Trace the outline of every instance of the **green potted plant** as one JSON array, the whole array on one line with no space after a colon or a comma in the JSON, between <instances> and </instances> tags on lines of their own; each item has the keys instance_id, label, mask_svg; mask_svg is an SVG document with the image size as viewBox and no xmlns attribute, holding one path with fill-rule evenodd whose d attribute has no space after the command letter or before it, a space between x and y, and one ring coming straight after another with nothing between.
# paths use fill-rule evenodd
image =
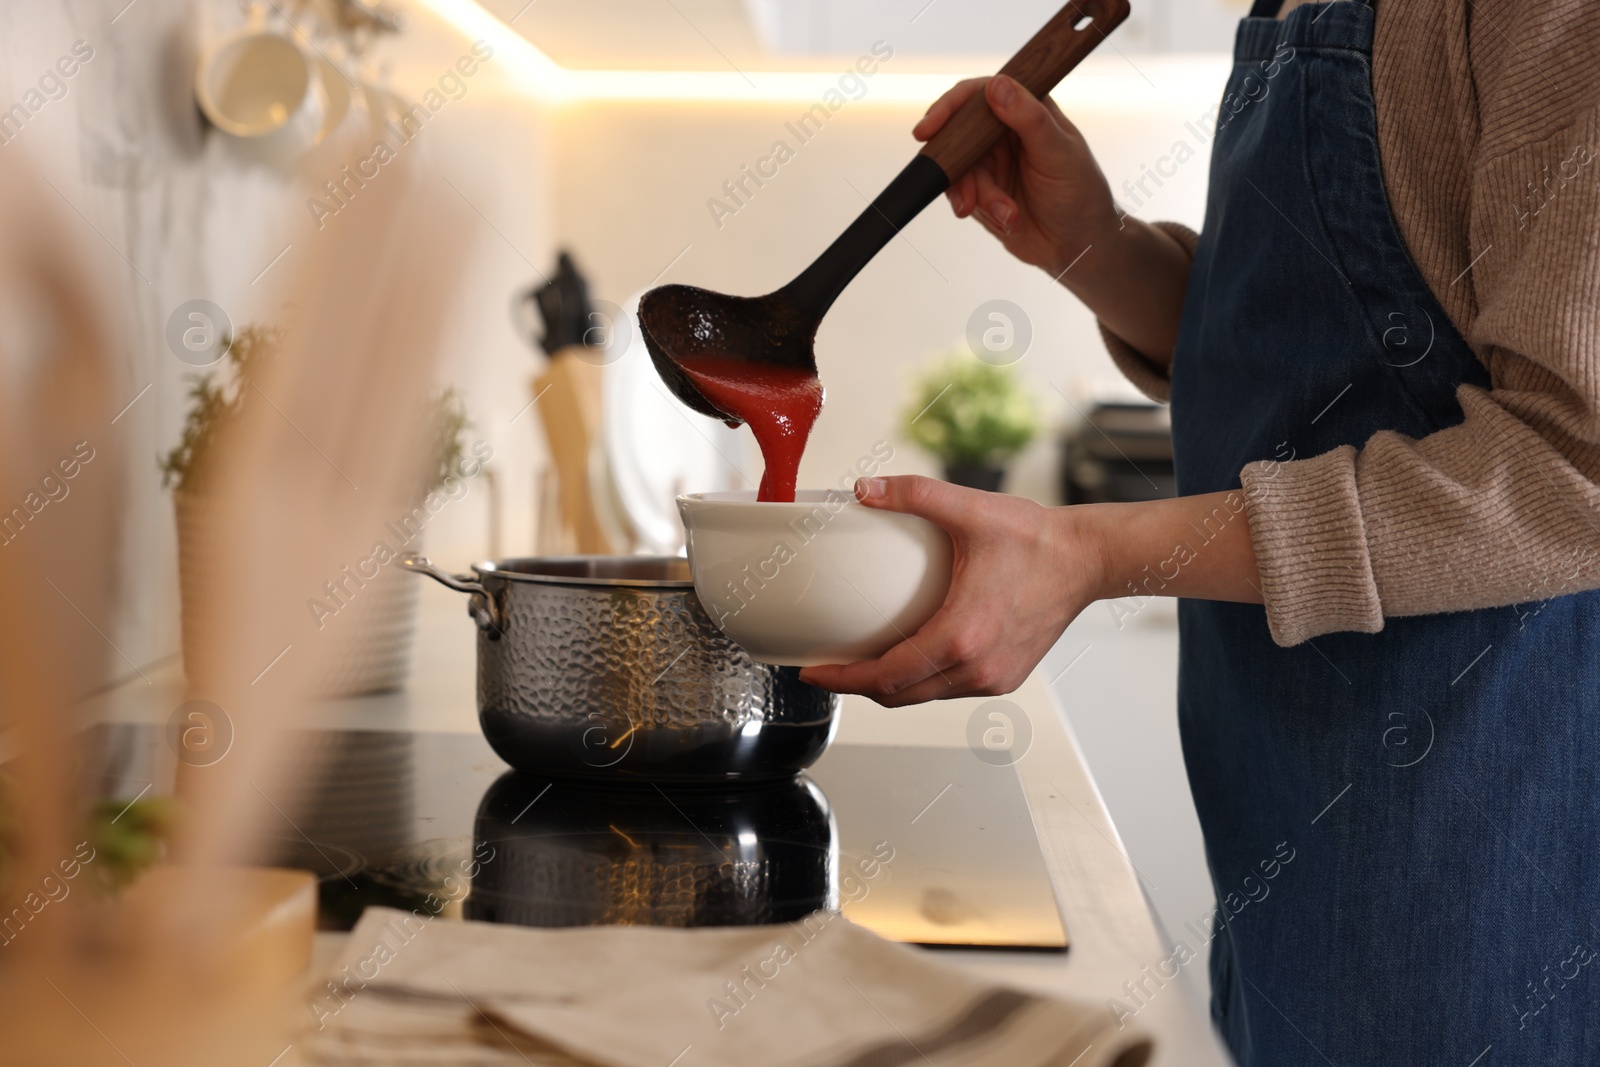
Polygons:
<instances>
[{"instance_id":1,"label":"green potted plant","mask_svg":"<svg viewBox=\"0 0 1600 1067\"><path fill-rule=\"evenodd\" d=\"M187 663L194 662L198 635L221 621L213 590L213 575L237 563L208 531L214 523L211 488L219 477L215 447L221 429L256 401L252 384L276 354L285 332L273 326L249 325L226 341L226 362L216 370L191 379L190 405L178 443L159 462L164 486L173 490L177 528L183 654ZM398 567L383 562L375 576L361 582L344 574L335 588L309 591L308 608L333 648L327 673L316 681L318 696L343 697L391 690L403 685L409 667L419 585ZM430 504L388 524L381 537L399 554L420 550L422 527L448 481L459 484L476 474L482 463L466 460L462 441L470 424L459 394L452 388L439 394L424 417L432 447L426 470L420 475L415 499Z\"/></svg>"},{"instance_id":2,"label":"green potted plant","mask_svg":"<svg viewBox=\"0 0 1600 1067\"><path fill-rule=\"evenodd\" d=\"M946 481L987 491L1000 491L1007 463L1034 439L1040 427L1036 407L1012 367L987 364L966 353L948 355L931 366L918 378L903 416L903 433L942 462Z\"/></svg>"}]
</instances>

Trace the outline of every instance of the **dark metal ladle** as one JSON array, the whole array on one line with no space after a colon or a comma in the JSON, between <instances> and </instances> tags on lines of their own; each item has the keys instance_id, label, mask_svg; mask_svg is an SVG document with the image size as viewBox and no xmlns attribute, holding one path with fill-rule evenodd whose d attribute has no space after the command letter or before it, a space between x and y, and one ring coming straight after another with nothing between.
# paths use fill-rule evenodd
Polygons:
<instances>
[{"instance_id":1,"label":"dark metal ladle","mask_svg":"<svg viewBox=\"0 0 1600 1067\"><path fill-rule=\"evenodd\" d=\"M639 318L647 348L662 379L687 406L712 417L737 423L737 417L712 405L678 365L683 359L712 356L816 371L813 343L822 318L849 282L897 233L990 150L1008 132L979 93L971 97L855 221L806 270L782 288L759 298L733 296L675 283L650 290L641 298ZM1001 70L1040 97L1047 93L1129 15L1128 0L1072 0L1034 35Z\"/></svg>"}]
</instances>

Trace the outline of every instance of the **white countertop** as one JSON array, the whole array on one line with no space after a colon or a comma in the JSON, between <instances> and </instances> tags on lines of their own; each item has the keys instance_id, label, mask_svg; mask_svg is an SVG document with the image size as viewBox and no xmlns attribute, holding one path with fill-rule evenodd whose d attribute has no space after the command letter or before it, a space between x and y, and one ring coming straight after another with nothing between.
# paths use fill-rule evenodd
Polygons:
<instances>
[{"instance_id":1,"label":"white countertop","mask_svg":"<svg viewBox=\"0 0 1600 1067\"><path fill-rule=\"evenodd\" d=\"M1106 1006L1112 996L1137 1013L1129 1020L1157 1038L1155 1065L1203 1067L1230 1063L1211 1030L1204 1006L1182 978L1161 979L1157 966L1173 951L1151 910L1075 738L1044 678L1037 672L1009 699L1032 726L1032 743L1015 766L1027 798L1046 865L1072 943L1065 955L1032 951L968 950L941 953L941 958L1030 990L1074 997ZM471 732L477 729L474 689L473 628L466 615L462 597L429 584L423 590L413 678L402 692L330 703L317 724L332 729L386 729ZM838 741L859 745L967 746L968 719L982 698L938 702L909 709L887 710L861 697L844 699ZM174 664L150 675L151 685L137 679L95 700L95 716L107 721L164 722L181 699L181 674ZM332 958L344 935L319 935L318 960Z\"/></svg>"}]
</instances>

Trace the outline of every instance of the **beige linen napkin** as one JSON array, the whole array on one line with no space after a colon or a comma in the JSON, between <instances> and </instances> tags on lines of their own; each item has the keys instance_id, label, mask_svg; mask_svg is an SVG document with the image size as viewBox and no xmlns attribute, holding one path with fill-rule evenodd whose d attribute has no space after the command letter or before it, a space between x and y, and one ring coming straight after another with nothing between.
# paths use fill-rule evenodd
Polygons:
<instances>
[{"instance_id":1,"label":"beige linen napkin","mask_svg":"<svg viewBox=\"0 0 1600 1067\"><path fill-rule=\"evenodd\" d=\"M923 951L883 940L834 913L819 912L788 925L685 930L641 927L601 927L551 930L427 919L392 909L368 908L310 1011L317 1020L304 1048L312 1059L326 1064L479 1065L523 1064L535 1067L902 1067L932 1061L944 1067L1005 1063L1008 1067L1139 1067L1150 1057L1150 1040L1135 1029L1119 1029L1104 1008L1001 988Z\"/></svg>"}]
</instances>

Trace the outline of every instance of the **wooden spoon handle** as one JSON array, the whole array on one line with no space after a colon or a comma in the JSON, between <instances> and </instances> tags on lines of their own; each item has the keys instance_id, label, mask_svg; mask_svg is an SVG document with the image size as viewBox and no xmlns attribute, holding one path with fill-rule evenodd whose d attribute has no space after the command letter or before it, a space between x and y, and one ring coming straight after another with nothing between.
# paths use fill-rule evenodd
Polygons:
<instances>
[{"instance_id":1,"label":"wooden spoon handle","mask_svg":"<svg viewBox=\"0 0 1600 1067\"><path fill-rule=\"evenodd\" d=\"M890 184L822 255L780 292L792 318L818 322L845 287L896 234L997 144L1008 130L990 111L983 93L974 93ZM1129 15L1128 0L1070 0L1001 70L1040 97L1047 93ZM674 391L684 397L684 389L674 384Z\"/></svg>"},{"instance_id":2,"label":"wooden spoon handle","mask_svg":"<svg viewBox=\"0 0 1600 1067\"><path fill-rule=\"evenodd\" d=\"M1127 0L1071 0L1007 62L999 73L1010 76L1039 98L1048 93L1128 16L1130 8ZM983 93L974 94L920 151L937 163L952 183L974 165L1002 138L1007 129L989 108Z\"/></svg>"}]
</instances>

